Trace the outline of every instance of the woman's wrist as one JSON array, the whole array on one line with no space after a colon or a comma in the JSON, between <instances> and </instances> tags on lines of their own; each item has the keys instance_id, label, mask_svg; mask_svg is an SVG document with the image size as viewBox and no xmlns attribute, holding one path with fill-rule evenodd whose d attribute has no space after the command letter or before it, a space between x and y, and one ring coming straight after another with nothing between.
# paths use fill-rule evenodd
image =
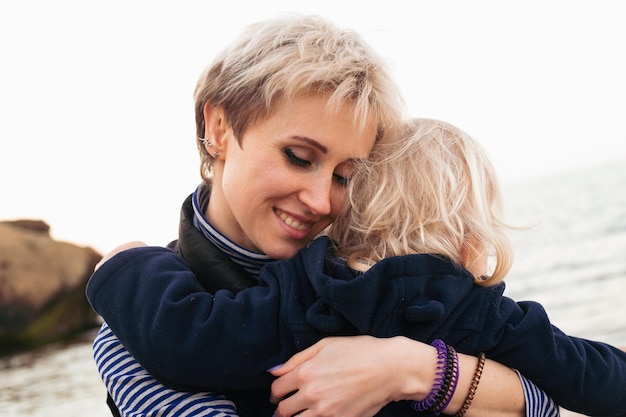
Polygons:
<instances>
[{"instance_id":1,"label":"woman's wrist","mask_svg":"<svg viewBox=\"0 0 626 417\"><path fill-rule=\"evenodd\" d=\"M444 411L445 414L452 415L456 414L463 406L472 384L474 370L476 367L477 361L477 357L469 355L459 354L458 357L458 361L459 373L457 383L457 388L448 405Z\"/></svg>"},{"instance_id":2,"label":"woman's wrist","mask_svg":"<svg viewBox=\"0 0 626 417\"><path fill-rule=\"evenodd\" d=\"M430 345L403 337L395 337L393 347L394 367L390 370L397 376L393 379L401 385L393 387L393 392L390 399L394 401L403 400L423 401L431 392L436 381L439 360L436 348ZM464 417L487 415L501 417L508 416L524 416L525 406L524 396L519 378L513 370L496 362L487 360L484 365L481 376L476 386L472 401ZM462 409L472 388L472 384L476 377L479 364L479 357L458 353L458 369L459 373L454 392L442 414L449 415L454 415Z\"/></svg>"},{"instance_id":3,"label":"woman's wrist","mask_svg":"<svg viewBox=\"0 0 626 417\"><path fill-rule=\"evenodd\" d=\"M395 381L401 385L393 388L390 399L394 401L407 400L422 401L430 394L437 376L438 357L437 349L433 346L401 336L393 337L394 343L394 352L393 356L395 365L391 370Z\"/></svg>"},{"instance_id":4,"label":"woman's wrist","mask_svg":"<svg viewBox=\"0 0 626 417\"><path fill-rule=\"evenodd\" d=\"M437 350L438 362L436 376L432 389L426 398L420 401L412 401L411 406L415 411L427 411L435 415L438 415L447 408L455 392L459 374L458 361L458 355L454 348L446 344L442 340L438 339L431 343ZM472 388L470 388L470 392L461 411L461 417L473 398ZM484 354L481 358L484 364ZM476 377L473 383L476 384Z\"/></svg>"},{"instance_id":5,"label":"woman's wrist","mask_svg":"<svg viewBox=\"0 0 626 417\"><path fill-rule=\"evenodd\" d=\"M477 356L459 354L459 377L456 391L447 407L442 413L453 416L463 408L469 394L472 393L472 398L464 416L469 417L488 415L502 417L520 417L525 416L525 400L520 380L515 371L503 365L488 359L482 365Z\"/></svg>"}]
</instances>

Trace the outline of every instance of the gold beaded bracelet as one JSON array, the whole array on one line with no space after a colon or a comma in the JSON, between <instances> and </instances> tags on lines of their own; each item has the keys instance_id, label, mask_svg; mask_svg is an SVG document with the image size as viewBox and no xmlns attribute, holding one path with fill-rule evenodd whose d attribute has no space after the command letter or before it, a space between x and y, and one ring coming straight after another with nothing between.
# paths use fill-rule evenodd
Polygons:
<instances>
[{"instance_id":1,"label":"gold beaded bracelet","mask_svg":"<svg viewBox=\"0 0 626 417\"><path fill-rule=\"evenodd\" d=\"M478 360L478 364L467 396L462 407L453 417L463 417L468 410L474 398L483 370L485 362L485 353L480 353Z\"/></svg>"}]
</instances>

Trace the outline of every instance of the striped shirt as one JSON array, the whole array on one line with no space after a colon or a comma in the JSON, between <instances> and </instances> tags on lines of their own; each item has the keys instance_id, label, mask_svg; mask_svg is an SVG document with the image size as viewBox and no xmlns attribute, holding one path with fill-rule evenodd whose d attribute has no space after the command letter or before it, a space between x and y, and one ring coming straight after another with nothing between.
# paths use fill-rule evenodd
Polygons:
<instances>
[{"instance_id":1,"label":"striped shirt","mask_svg":"<svg viewBox=\"0 0 626 417\"><path fill-rule=\"evenodd\" d=\"M182 392L167 388L161 384L138 363L124 347L105 322L96 336L93 346L93 354L100 376L122 416L127 417L183 417L196 416L219 417L237 417L234 404L219 392Z\"/></svg>"},{"instance_id":2,"label":"striped shirt","mask_svg":"<svg viewBox=\"0 0 626 417\"><path fill-rule=\"evenodd\" d=\"M517 371L517 372L522 384L526 406L526 417L559 417L560 415L559 407L541 390L535 385L525 378Z\"/></svg>"},{"instance_id":3,"label":"striped shirt","mask_svg":"<svg viewBox=\"0 0 626 417\"><path fill-rule=\"evenodd\" d=\"M234 262L240 265L243 269L254 277L258 277L262 266L274 260L268 256L251 251L235 243L213 227L204 215L204 211L207 207L210 196L210 190L202 185L197 188L192 197L192 203L194 214L193 219L193 223L196 228L201 231L206 238L214 244L230 258Z\"/></svg>"}]
</instances>

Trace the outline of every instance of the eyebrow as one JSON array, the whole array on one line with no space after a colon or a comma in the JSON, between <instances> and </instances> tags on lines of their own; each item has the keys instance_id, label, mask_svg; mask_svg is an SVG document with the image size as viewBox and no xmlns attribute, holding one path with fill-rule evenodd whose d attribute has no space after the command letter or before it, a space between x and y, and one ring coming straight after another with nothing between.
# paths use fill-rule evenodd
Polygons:
<instances>
[{"instance_id":1,"label":"eyebrow","mask_svg":"<svg viewBox=\"0 0 626 417\"><path fill-rule=\"evenodd\" d=\"M311 146L312 146L320 150L322 153L327 154L328 152L328 148L317 141L311 138L303 136L294 136L293 138L297 140L299 140L305 142Z\"/></svg>"}]
</instances>

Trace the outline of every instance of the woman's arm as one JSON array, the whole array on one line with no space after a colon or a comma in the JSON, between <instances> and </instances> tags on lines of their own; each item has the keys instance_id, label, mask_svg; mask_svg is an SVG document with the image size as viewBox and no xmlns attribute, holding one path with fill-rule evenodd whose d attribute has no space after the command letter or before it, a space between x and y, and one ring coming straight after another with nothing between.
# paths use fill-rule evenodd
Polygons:
<instances>
[{"instance_id":1,"label":"woman's arm","mask_svg":"<svg viewBox=\"0 0 626 417\"><path fill-rule=\"evenodd\" d=\"M272 401L279 403L275 415L281 417L291 416L302 410L309 410L304 416L334 416L355 417L372 416L389 402L403 400L423 400L429 393L434 382L437 362L436 350L432 346L400 336L384 339L367 336L327 338L294 356L280 368L271 372L279 378L272 384ZM525 400L520 379L514 371L495 362L487 360L474 398L466 414L467 417L487 415L497 417L525 416ZM462 407L470 388L478 358L466 355L459 355L460 375L457 388L450 404L444 412L453 415Z\"/></svg>"}]
</instances>

